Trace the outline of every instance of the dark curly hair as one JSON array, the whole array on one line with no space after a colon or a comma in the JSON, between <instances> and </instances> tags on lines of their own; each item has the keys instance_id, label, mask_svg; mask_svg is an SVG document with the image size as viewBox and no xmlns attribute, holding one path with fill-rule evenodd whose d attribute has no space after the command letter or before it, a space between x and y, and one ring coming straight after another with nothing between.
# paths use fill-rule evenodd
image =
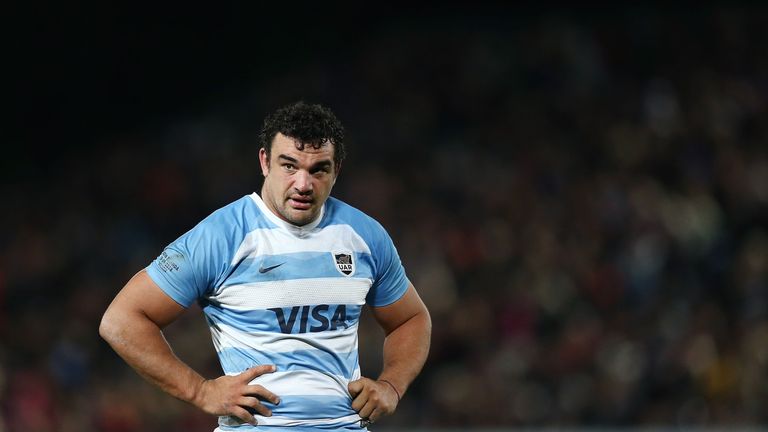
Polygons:
<instances>
[{"instance_id":1,"label":"dark curly hair","mask_svg":"<svg viewBox=\"0 0 768 432\"><path fill-rule=\"evenodd\" d=\"M310 104L300 101L278 109L272 114L266 117L260 135L261 146L265 149L268 158L271 158L271 145L278 132L297 141L297 148L303 151L304 145L310 145L316 149L330 142L334 148L334 164L338 168L345 155L344 140L344 127L331 110L318 104Z\"/></svg>"}]
</instances>

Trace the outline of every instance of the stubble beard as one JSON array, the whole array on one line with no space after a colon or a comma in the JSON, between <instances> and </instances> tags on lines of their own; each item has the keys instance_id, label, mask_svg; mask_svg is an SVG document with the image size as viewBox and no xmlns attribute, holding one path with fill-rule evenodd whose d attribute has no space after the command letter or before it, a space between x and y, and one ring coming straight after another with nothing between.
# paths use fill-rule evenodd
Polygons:
<instances>
[{"instance_id":1,"label":"stubble beard","mask_svg":"<svg viewBox=\"0 0 768 432\"><path fill-rule=\"evenodd\" d=\"M290 198L285 198L282 203L283 204L281 214L283 218L290 223L297 226L303 226L309 224L319 215L314 203L309 209L303 210L294 209L289 203Z\"/></svg>"}]
</instances>

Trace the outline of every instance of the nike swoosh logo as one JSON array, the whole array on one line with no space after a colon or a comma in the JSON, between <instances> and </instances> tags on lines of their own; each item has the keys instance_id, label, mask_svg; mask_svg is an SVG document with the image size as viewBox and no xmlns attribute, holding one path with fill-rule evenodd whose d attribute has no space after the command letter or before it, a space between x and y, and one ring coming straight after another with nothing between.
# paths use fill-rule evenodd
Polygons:
<instances>
[{"instance_id":1,"label":"nike swoosh logo","mask_svg":"<svg viewBox=\"0 0 768 432\"><path fill-rule=\"evenodd\" d=\"M261 266L259 269L259 273L266 273L284 264L285 263L280 263L278 264L266 267Z\"/></svg>"}]
</instances>

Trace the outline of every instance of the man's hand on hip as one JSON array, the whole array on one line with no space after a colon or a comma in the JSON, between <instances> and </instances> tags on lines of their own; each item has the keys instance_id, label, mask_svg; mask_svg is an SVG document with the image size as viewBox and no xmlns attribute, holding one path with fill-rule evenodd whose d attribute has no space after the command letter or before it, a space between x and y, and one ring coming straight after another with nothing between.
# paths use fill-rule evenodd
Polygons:
<instances>
[{"instance_id":1,"label":"man's hand on hip","mask_svg":"<svg viewBox=\"0 0 768 432\"><path fill-rule=\"evenodd\" d=\"M368 378L361 378L349 383L348 389L353 399L352 408L359 413L361 418L372 423L378 420L384 416L394 412L398 403L398 396L392 386L386 382L380 381L375 381Z\"/></svg>"},{"instance_id":2,"label":"man's hand on hip","mask_svg":"<svg viewBox=\"0 0 768 432\"><path fill-rule=\"evenodd\" d=\"M260 402L265 400L277 405L280 401L277 396L262 386L249 384L252 380L264 374L276 371L275 365L261 365L249 369L237 375L231 376L224 376L211 380L206 380L201 383L195 397L192 402L202 410L210 414L222 416L227 415L235 416L248 423L255 425L257 420L246 408L250 408L263 416L272 416L271 411Z\"/></svg>"}]
</instances>

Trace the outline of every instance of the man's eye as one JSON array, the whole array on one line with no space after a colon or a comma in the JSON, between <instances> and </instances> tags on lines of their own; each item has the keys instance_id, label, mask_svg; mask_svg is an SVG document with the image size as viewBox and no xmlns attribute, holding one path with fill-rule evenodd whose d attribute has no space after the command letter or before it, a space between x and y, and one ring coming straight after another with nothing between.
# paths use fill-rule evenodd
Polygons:
<instances>
[{"instance_id":1,"label":"man's eye","mask_svg":"<svg viewBox=\"0 0 768 432\"><path fill-rule=\"evenodd\" d=\"M292 164L283 164L283 166L285 169L290 171L295 170L295 166Z\"/></svg>"}]
</instances>

